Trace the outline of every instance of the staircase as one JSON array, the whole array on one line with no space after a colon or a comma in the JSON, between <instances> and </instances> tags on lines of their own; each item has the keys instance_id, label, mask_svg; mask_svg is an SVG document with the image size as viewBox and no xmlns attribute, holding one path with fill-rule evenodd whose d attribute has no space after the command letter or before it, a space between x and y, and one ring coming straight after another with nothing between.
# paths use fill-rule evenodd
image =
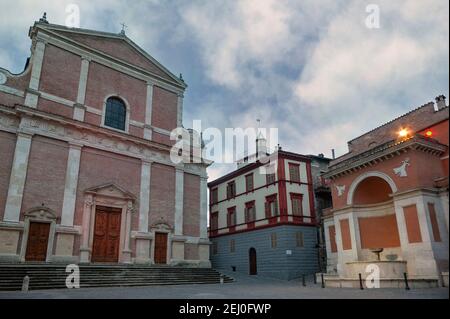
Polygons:
<instances>
[{"instance_id":1,"label":"staircase","mask_svg":"<svg viewBox=\"0 0 450 319\"><path fill-rule=\"evenodd\" d=\"M97 287L125 287L140 286L163 285L198 284L213 284L220 283L221 275L226 283L233 281L230 277L222 275L214 269L206 268L196 268L160 266L116 265L79 265L80 273L80 288ZM0 291L13 290L21 290L24 277L28 275L30 279L29 290L66 288L66 279L69 274L65 272L66 265L32 264L0 264Z\"/></svg>"}]
</instances>

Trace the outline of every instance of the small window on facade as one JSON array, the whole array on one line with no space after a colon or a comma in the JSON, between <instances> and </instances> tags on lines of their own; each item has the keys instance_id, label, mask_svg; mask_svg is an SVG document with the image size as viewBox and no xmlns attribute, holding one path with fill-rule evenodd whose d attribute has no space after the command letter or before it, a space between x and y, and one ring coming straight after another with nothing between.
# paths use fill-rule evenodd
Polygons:
<instances>
[{"instance_id":1,"label":"small window on facade","mask_svg":"<svg viewBox=\"0 0 450 319\"><path fill-rule=\"evenodd\" d=\"M271 236L271 248L276 248L277 246L277 235L276 233L272 233Z\"/></svg>"},{"instance_id":2,"label":"small window on facade","mask_svg":"<svg viewBox=\"0 0 450 319\"><path fill-rule=\"evenodd\" d=\"M279 215L278 205L277 198L276 196L269 196L271 197L266 197L265 210L265 212L266 218L274 217Z\"/></svg>"},{"instance_id":3,"label":"small window on facade","mask_svg":"<svg viewBox=\"0 0 450 319\"><path fill-rule=\"evenodd\" d=\"M227 199L229 199L235 197L236 193L236 186L234 181L233 181L229 183L228 182L227 189Z\"/></svg>"},{"instance_id":4,"label":"small window on facade","mask_svg":"<svg viewBox=\"0 0 450 319\"><path fill-rule=\"evenodd\" d=\"M303 232L297 232L296 235L296 246L299 247L303 247L304 245L304 239Z\"/></svg>"},{"instance_id":5,"label":"small window on facade","mask_svg":"<svg viewBox=\"0 0 450 319\"><path fill-rule=\"evenodd\" d=\"M230 227L235 226L236 224L236 208L234 207L228 209L228 215L227 226Z\"/></svg>"},{"instance_id":6,"label":"small window on facade","mask_svg":"<svg viewBox=\"0 0 450 319\"><path fill-rule=\"evenodd\" d=\"M246 223L253 222L256 220L256 214L255 201L254 201L244 204L246 205L245 210L245 219Z\"/></svg>"},{"instance_id":7,"label":"small window on facade","mask_svg":"<svg viewBox=\"0 0 450 319\"><path fill-rule=\"evenodd\" d=\"M274 183L276 179L275 174L276 173L272 173L270 174L266 174L266 184L270 184Z\"/></svg>"},{"instance_id":8,"label":"small window on facade","mask_svg":"<svg viewBox=\"0 0 450 319\"><path fill-rule=\"evenodd\" d=\"M218 246L217 242L213 242L212 247L212 254L215 255L218 253Z\"/></svg>"},{"instance_id":9,"label":"small window on facade","mask_svg":"<svg viewBox=\"0 0 450 319\"><path fill-rule=\"evenodd\" d=\"M290 181L296 182L300 182L300 178L299 165L297 164L289 163L289 169Z\"/></svg>"},{"instance_id":10,"label":"small window on facade","mask_svg":"<svg viewBox=\"0 0 450 319\"><path fill-rule=\"evenodd\" d=\"M217 203L218 201L218 190L219 189L215 188L211 190L211 204Z\"/></svg>"},{"instance_id":11,"label":"small window on facade","mask_svg":"<svg viewBox=\"0 0 450 319\"><path fill-rule=\"evenodd\" d=\"M113 128L121 130L125 130L126 116L126 107L124 103L121 99L115 97L107 98L105 113L105 120L104 125Z\"/></svg>"},{"instance_id":12,"label":"small window on facade","mask_svg":"<svg viewBox=\"0 0 450 319\"><path fill-rule=\"evenodd\" d=\"M235 241L236 240L232 239L230 241L230 252L233 253L235 252Z\"/></svg>"},{"instance_id":13,"label":"small window on facade","mask_svg":"<svg viewBox=\"0 0 450 319\"><path fill-rule=\"evenodd\" d=\"M245 176L246 186L246 190L247 192L252 191L254 187L253 182L253 174L250 174Z\"/></svg>"},{"instance_id":14,"label":"small window on facade","mask_svg":"<svg viewBox=\"0 0 450 319\"><path fill-rule=\"evenodd\" d=\"M296 216L301 216L303 215L302 200L303 195L301 194L291 194L292 212L293 215Z\"/></svg>"},{"instance_id":15,"label":"small window on facade","mask_svg":"<svg viewBox=\"0 0 450 319\"><path fill-rule=\"evenodd\" d=\"M215 212L211 213L211 219L210 226L211 230L217 230L218 228L218 212Z\"/></svg>"}]
</instances>

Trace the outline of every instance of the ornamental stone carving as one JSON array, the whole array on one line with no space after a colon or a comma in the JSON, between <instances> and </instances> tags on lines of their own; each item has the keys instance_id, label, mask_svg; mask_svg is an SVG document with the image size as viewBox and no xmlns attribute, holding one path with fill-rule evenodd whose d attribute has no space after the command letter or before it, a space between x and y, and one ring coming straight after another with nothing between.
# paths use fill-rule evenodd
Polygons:
<instances>
[{"instance_id":1,"label":"ornamental stone carving","mask_svg":"<svg viewBox=\"0 0 450 319\"><path fill-rule=\"evenodd\" d=\"M397 176L402 177L407 177L407 170L406 170L409 165L410 167L409 158L407 158L403 161L402 161L400 166L393 169L394 172Z\"/></svg>"}]
</instances>

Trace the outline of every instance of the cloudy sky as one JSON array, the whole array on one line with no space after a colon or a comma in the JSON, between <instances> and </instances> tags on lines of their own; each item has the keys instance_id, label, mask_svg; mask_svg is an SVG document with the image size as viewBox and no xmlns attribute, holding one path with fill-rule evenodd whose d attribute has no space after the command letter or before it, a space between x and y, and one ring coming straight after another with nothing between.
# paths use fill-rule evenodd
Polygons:
<instances>
[{"instance_id":1,"label":"cloudy sky","mask_svg":"<svg viewBox=\"0 0 450 319\"><path fill-rule=\"evenodd\" d=\"M80 27L119 33L122 21L128 26L126 32L130 38L176 74L182 73L189 86L185 96L184 109L184 125L191 128L193 119L201 119L203 127L254 127L259 117L263 127L278 127L279 141L284 149L306 154L324 153L329 157L334 147L338 156L346 152L346 141L411 109L433 100L439 93L448 96L449 78L449 2L445 0L353 0L209 0L136 0L64 1L0 0L0 66L17 73L22 71L30 46L27 30L46 10L49 23L65 24L67 4L77 4L80 10ZM377 4L380 10L380 28L367 28L365 21L369 13L365 11L368 4ZM233 165L215 164L209 171L210 178L215 178L233 169Z\"/></svg>"}]
</instances>

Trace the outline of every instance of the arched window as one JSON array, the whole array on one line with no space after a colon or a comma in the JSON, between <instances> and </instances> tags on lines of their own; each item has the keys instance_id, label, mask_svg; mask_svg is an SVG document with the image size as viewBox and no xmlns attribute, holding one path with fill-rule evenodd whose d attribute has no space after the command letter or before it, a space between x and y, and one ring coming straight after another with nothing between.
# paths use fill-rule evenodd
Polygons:
<instances>
[{"instance_id":1,"label":"arched window","mask_svg":"<svg viewBox=\"0 0 450 319\"><path fill-rule=\"evenodd\" d=\"M121 99L115 97L111 97L107 99L105 113L105 120L104 125L110 127L121 130L125 130L126 114L126 107L124 103Z\"/></svg>"}]
</instances>

